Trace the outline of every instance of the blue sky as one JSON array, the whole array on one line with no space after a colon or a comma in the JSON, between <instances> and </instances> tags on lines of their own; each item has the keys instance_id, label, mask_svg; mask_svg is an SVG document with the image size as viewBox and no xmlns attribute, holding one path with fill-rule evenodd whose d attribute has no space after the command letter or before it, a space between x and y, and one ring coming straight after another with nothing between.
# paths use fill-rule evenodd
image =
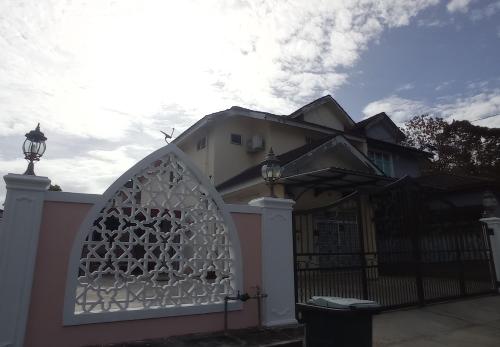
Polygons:
<instances>
[{"instance_id":1,"label":"blue sky","mask_svg":"<svg viewBox=\"0 0 500 347\"><path fill-rule=\"evenodd\" d=\"M450 13L444 5L430 8L422 12L410 25L387 31L364 52L349 83L339 90L336 95L353 117L365 117L372 113L363 111L368 104L397 98L404 99L405 103L391 110L386 108L386 112L403 110L405 114L395 120L402 120L421 111L440 114L438 105L453 110L459 100L465 100L472 104L478 95L492 93L500 88L500 3L482 1L471 2L467 11ZM497 101L492 108L479 109L464 117L471 120L500 113ZM500 127L500 116L484 122L474 123ZM485 8L495 8L485 13Z\"/></svg>"},{"instance_id":2,"label":"blue sky","mask_svg":"<svg viewBox=\"0 0 500 347\"><path fill-rule=\"evenodd\" d=\"M3 0L0 6L0 174L24 172L26 164L19 149L25 134L39 122L48 138L46 155L36 167L37 174L47 176L67 191L100 193L132 164L164 144L160 131L174 128L177 135L204 115L236 105L285 115L322 95L331 94L356 121L384 110L399 125L415 114L428 113L448 119L477 119L500 114L500 1L472 0L344 0L327 1L317 0L138 1L132 0L67 1L59 0ZM500 127L500 116L473 123ZM6 192L0 184L0 202Z\"/></svg>"}]
</instances>

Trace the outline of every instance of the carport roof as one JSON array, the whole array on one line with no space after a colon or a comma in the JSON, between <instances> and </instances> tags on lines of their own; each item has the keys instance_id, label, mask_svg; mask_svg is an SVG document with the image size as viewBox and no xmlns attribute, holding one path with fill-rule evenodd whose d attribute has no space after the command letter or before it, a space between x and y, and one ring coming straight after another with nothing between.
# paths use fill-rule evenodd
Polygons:
<instances>
[{"instance_id":1,"label":"carport roof","mask_svg":"<svg viewBox=\"0 0 500 347\"><path fill-rule=\"evenodd\" d=\"M308 172L306 172L282 178L279 182L291 187L296 186L306 188L312 188L320 190L334 189L338 190L345 189L351 189L363 186L380 187L396 180L394 178L358 171L334 167L330 167L324 169Z\"/></svg>"}]
</instances>

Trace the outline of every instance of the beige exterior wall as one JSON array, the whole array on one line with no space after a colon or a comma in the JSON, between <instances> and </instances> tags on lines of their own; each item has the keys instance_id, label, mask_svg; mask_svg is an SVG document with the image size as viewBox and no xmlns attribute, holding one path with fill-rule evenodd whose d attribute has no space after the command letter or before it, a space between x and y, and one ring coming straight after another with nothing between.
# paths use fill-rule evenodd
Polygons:
<instances>
[{"instance_id":1,"label":"beige exterior wall","mask_svg":"<svg viewBox=\"0 0 500 347\"><path fill-rule=\"evenodd\" d=\"M342 120L345 116L340 113L341 111L330 106L323 105L307 112L304 116L304 120L308 122L324 126L343 131L345 130L345 126Z\"/></svg>"},{"instance_id":2,"label":"beige exterior wall","mask_svg":"<svg viewBox=\"0 0 500 347\"><path fill-rule=\"evenodd\" d=\"M263 161L271 146L278 155L306 144L306 137L317 138L324 136L322 133L278 123L246 117L233 117L212 123L212 130L208 132L207 137L209 154L205 156L201 153L194 153L196 146L195 142L189 146L182 145L181 149L187 148L190 152L185 152L202 168L203 172L207 172L213 176L216 185ZM261 135L264 139L265 145L263 150L253 153L247 151L246 142L255 135ZM231 144L231 134L237 134L242 136L242 145ZM199 140L200 136L194 136Z\"/></svg>"},{"instance_id":3,"label":"beige exterior wall","mask_svg":"<svg viewBox=\"0 0 500 347\"><path fill-rule=\"evenodd\" d=\"M262 161L265 155L265 149L255 153L248 153L246 147L246 142L254 135L262 135L265 142L267 138L267 122L261 121L246 117L234 117L217 122L214 126L214 130L212 140L215 149L214 164L214 181L216 185L232 177L246 169ZM242 136L242 145L231 144L231 134L237 134Z\"/></svg>"},{"instance_id":4,"label":"beige exterior wall","mask_svg":"<svg viewBox=\"0 0 500 347\"><path fill-rule=\"evenodd\" d=\"M193 134L178 147L190 157L190 158L207 177L211 178L212 183L213 182L214 172L214 166L215 144L213 140L213 127L209 126L206 126ZM206 147L200 150L197 149L197 143L202 137L206 137Z\"/></svg>"},{"instance_id":5,"label":"beige exterior wall","mask_svg":"<svg viewBox=\"0 0 500 347\"><path fill-rule=\"evenodd\" d=\"M276 154L281 154L304 145L306 144L306 137L317 138L326 135L312 131L283 124L275 123L271 123L269 128L268 139L268 150L271 146Z\"/></svg>"}]
</instances>

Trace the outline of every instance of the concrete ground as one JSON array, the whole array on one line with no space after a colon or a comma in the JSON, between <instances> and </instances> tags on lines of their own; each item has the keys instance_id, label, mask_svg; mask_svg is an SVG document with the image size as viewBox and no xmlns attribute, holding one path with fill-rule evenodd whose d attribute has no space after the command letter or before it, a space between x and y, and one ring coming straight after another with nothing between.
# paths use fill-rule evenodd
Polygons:
<instances>
[{"instance_id":1,"label":"concrete ground","mask_svg":"<svg viewBox=\"0 0 500 347\"><path fill-rule=\"evenodd\" d=\"M423 308L414 308L382 313L373 317L373 347L485 347L500 347L500 295L483 297L430 305ZM276 329L248 329L231 331L227 334L220 333L180 336L155 340L135 341L108 345L104 347L233 347L254 346L278 347L302 347L303 330L301 326Z\"/></svg>"},{"instance_id":2,"label":"concrete ground","mask_svg":"<svg viewBox=\"0 0 500 347\"><path fill-rule=\"evenodd\" d=\"M373 326L373 347L415 347L419 346L434 347L452 346L457 347L500 347L500 296L490 296L478 298L456 301L442 304L430 305L423 308L386 312L374 317Z\"/></svg>"}]
</instances>

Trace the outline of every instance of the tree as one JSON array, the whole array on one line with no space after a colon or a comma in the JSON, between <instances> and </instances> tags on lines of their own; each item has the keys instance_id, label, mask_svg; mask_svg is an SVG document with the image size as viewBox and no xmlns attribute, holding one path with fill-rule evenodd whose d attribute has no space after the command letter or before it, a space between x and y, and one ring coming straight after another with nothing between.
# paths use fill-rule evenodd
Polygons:
<instances>
[{"instance_id":1,"label":"tree","mask_svg":"<svg viewBox=\"0 0 500 347\"><path fill-rule=\"evenodd\" d=\"M411 118L405 125L404 131L407 136L405 144L427 151L433 154L431 169L433 171L455 173L465 175L474 175L492 177L498 180L500 176L500 129L477 126L467 121L453 121L449 123L440 118L432 117L428 115L422 115Z\"/></svg>"},{"instance_id":2,"label":"tree","mask_svg":"<svg viewBox=\"0 0 500 347\"><path fill-rule=\"evenodd\" d=\"M402 129L406 136L406 140L402 144L410 146L435 154L436 156L437 146L438 148L437 138L439 134L443 133L446 123L442 118L435 118L425 114L424 115L416 116L407 121L403 129Z\"/></svg>"},{"instance_id":3,"label":"tree","mask_svg":"<svg viewBox=\"0 0 500 347\"><path fill-rule=\"evenodd\" d=\"M57 185L53 185L51 184L48 190L51 191L62 191L61 187L60 186L56 184Z\"/></svg>"}]
</instances>

